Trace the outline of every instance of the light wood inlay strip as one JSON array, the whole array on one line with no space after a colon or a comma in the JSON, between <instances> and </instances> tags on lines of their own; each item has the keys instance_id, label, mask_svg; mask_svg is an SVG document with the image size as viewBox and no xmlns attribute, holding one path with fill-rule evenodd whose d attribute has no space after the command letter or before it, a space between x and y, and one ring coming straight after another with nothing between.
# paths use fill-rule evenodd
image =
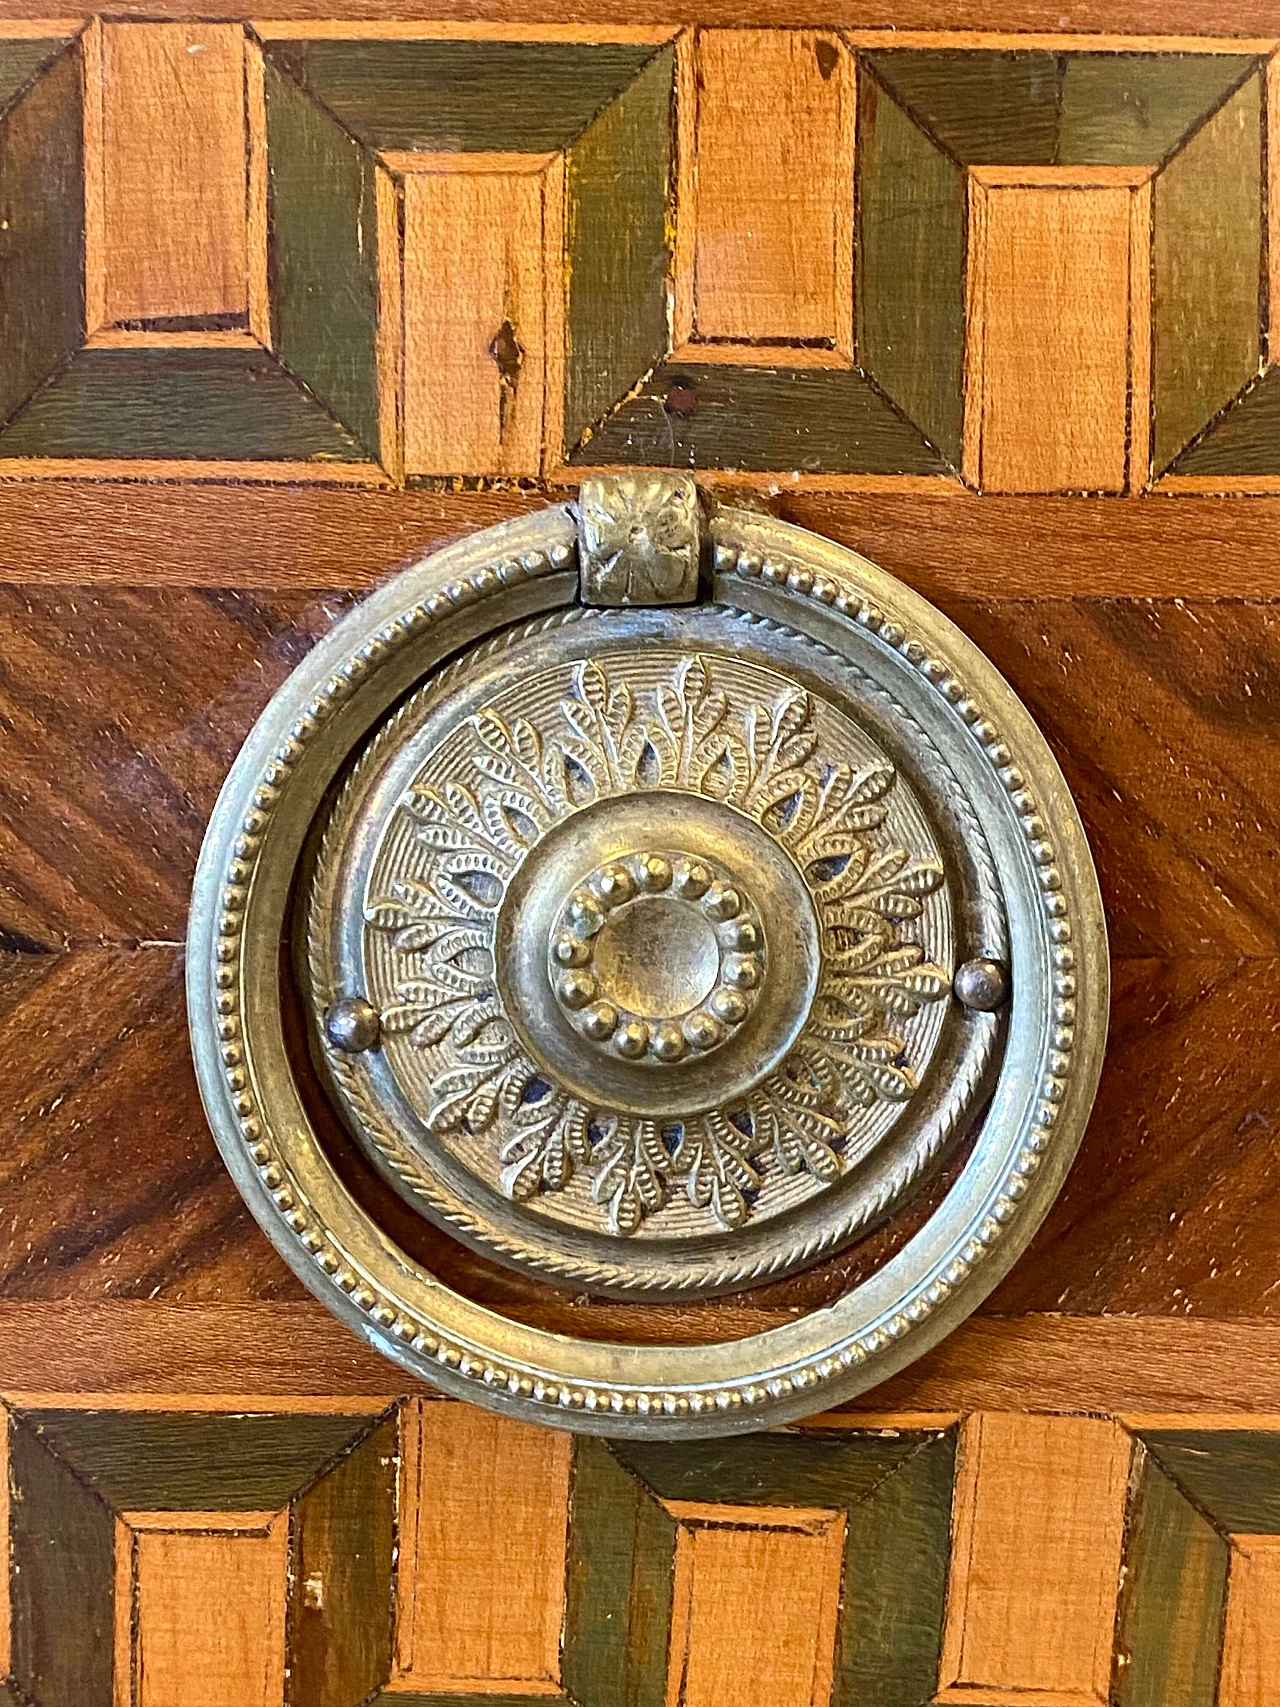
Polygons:
<instances>
[{"instance_id":1,"label":"light wood inlay strip","mask_svg":"<svg viewBox=\"0 0 1280 1707\"><path fill-rule=\"evenodd\" d=\"M121 1517L115 1516L114 1525L113 1654L114 1678L114 1707L137 1707L134 1638L136 1603L136 1563L134 1531Z\"/></svg>"},{"instance_id":2,"label":"light wood inlay strip","mask_svg":"<svg viewBox=\"0 0 1280 1707\"><path fill-rule=\"evenodd\" d=\"M248 159L247 164L247 286L249 331L264 348L272 347L268 267L269 225L269 180L267 156L267 126L264 59L261 44L250 38L245 43L245 92Z\"/></svg>"},{"instance_id":3,"label":"light wood inlay strip","mask_svg":"<svg viewBox=\"0 0 1280 1707\"><path fill-rule=\"evenodd\" d=\"M452 153L405 150L382 150L377 157L388 171L398 175L414 173L471 174L497 173L509 175L535 175L545 170L557 156L553 153L485 152L481 151Z\"/></svg>"},{"instance_id":4,"label":"light wood inlay strip","mask_svg":"<svg viewBox=\"0 0 1280 1707\"><path fill-rule=\"evenodd\" d=\"M277 484L353 485L364 487L390 486L391 482L380 466L370 463L170 459L32 458L0 458L0 481L61 481L180 482L247 485L256 483Z\"/></svg>"},{"instance_id":5,"label":"light wood inlay strip","mask_svg":"<svg viewBox=\"0 0 1280 1707\"><path fill-rule=\"evenodd\" d=\"M544 384L542 466L543 478L548 480L563 458L567 349L566 315L567 311L566 271L563 258L566 246L566 194L567 164L564 154L557 154L550 159L542 178L542 219L543 223L545 376Z\"/></svg>"},{"instance_id":6,"label":"light wood inlay strip","mask_svg":"<svg viewBox=\"0 0 1280 1707\"><path fill-rule=\"evenodd\" d=\"M1131 495L1140 492L1149 484L1151 471L1152 330L1151 313L1152 269L1152 184L1148 180L1131 191L1130 218L1129 358L1130 366L1129 406L1129 439L1125 488Z\"/></svg>"},{"instance_id":7,"label":"light wood inlay strip","mask_svg":"<svg viewBox=\"0 0 1280 1707\"><path fill-rule=\"evenodd\" d=\"M103 27L103 155L106 318L109 322L248 313L248 176L243 27L237 24L109 23Z\"/></svg>"},{"instance_id":8,"label":"light wood inlay strip","mask_svg":"<svg viewBox=\"0 0 1280 1707\"><path fill-rule=\"evenodd\" d=\"M120 1512L119 1519L135 1532L218 1534L261 1536L268 1533L281 1514L277 1511L224 1511L148 1510Z\"/></svg>"},{"instance_id":9,"label":"light wood inlay strip","mask_svg":"<svg viewBox=\"0 0 1280 1707\"><path fill-rule=\"evenodd\" d=\"M85 348L165 348L172 349L243 348L248 350L260 348L259 341L250 330L169 331L105 326L89 335L85 341Z\"/></svg>"},{"instance_id":10,"label":"light wood inlay strip","mask_svg":"<svg viewBox=\"0 0 1280 1707\"><path fill-rule=\"evenodd\" d=\"M394 19L359 16L348 19L303 17L251 21L253 30L261 39L299 39L520 41L593 44L608 43L660 46L677 34L674 25L626 25L603 19L599 24L561 24L515 19L505 22Z\"/></svg>"},{"instance_id":11,"label":"light wood inlay strip","mask_svg":"<svg viewBox=\"0 0 1280 1707\"><path fill-rule=\"evenodd\" d=\"M1155 170L1153 165L976 165L969 168L971 178L989 189L1008 188L1076 188L1131 187L1148 183Z\"/></svg>"},{"instance_id":12,"label":"light wood inlay strip","mask_svg":"<svg viewBox=\"0 0 1280 1707\"><path fill-rule=\"evenodd\" d=\"M81 16L70 18L49 18L43 17L6 19L0 22L0 39L48 39L62 36L71 37L84 26L85 18Z\"/></svg>"},{"instance_id":13,"label":"light wood inlay strip","mask_svg":"<svg viewBox=\"0 0 1280 1707\"><path fill-rule=\"evenodd\" d=\"M440 1693L457 1692L557 1693L560 1681L559 1656L564 1609L564 1553L566 1545L572 1445L569 1436L491 1415L463 1403L447 1401L420 1407L416 1483L407 1489L417 1550L409 1576L402 1579L397 1615L398 1688ZM494 1583L519 1583L519 1595L494 1594Z\"/></svg>"},{"instance_id":14,"label":"light wood inlay strip","mask_svg":"<svg viewBox=\"0 0 1280 1707\"><path fill-rule=\"evenodd\" d=\"M1280 42L1275 35L1120 34L1089 30L1082 20L1079 32L1006 31L930 28L849 28L843 32L852 47L874 50L878 48L976 50L1011 52L1181 53L1241 55L1263 55L1274 51Z\"/></svg>"},{"instance_id":15,"label":"light wood inlay strip","mask_svg":"<svg viewBox=\"0 0 1280 1707\"><path fill-rule=\"evenodd\" d=\"M392 481L401 483L404 472L405 343L404 300L403 190L383 160L375 170L378 283L376 355L378 379L380 459Z\"/></svg>"},{"instance_id":16,"label":"light wood inlay strip","mask_svg":"<svg viewBox=\"0 0 1280 1707\"><path fill-rule=\"evenodd\" d=\"M953 1511L953 1550L938 1700L958 1706L1000 1690L1034 1693L1038 1701L1054 1696L1078 1703L1107 1700L1122 1552L1131 1441L1117 1424L1092 1418L978 1413L963 1424Z\"/></svg>"},{"instance_id":17,"label":"light wood inlay strip","mask_svg":"<svg viewBox=\"0 0 1280 1707\"><path fill-rule=\"evenodd\" d=\"M1265 347L1268 361L1273 364L1280 360L1280 54L1272 54L1265 67L1265 195L1267 295L1267 335Z\"/></svg>"},{"instance_id":18,"label":"light wood inlay strip","mask_svg":"<svg viewBox=\"0 0 1280 1707\"><path fill-rule=\"evenodd\" d=\"M1233 1540L1221 1667L1216 1707L1280 1707L1280 1535L1236 1535Z\"/></svg>"},{"instance_id":19,"label":"light wood inlay strip","mask_svg":"<svg viewBox=\"0 0 1280 1707\"><path fill-rule=\"evenodd\" d=\"M11 1663L12 1613L10 1575L10 1517L9 1442L10 1418L6 1407L0 1403L0 1676L8 1675Z\"/></svg>"},{"instance_id":20,"label":"light wood inlay strip","mask_svg":"<svg viewBox=\"0 0 1280 1707\"><path fill-rule=\"evenodd\" d=\"M852 216L856 82L853 58L839 37L827 31L701 30L696 37L696 109L691 186L687 170L680 186L689 203L678 210L678 220L694 229L678 249L678 263L687 269L683 297L693 296L691 319L684 299L676 316L676 339L825 340L836 351L852 351ZM688 64L681 84L683 125L687 126ZM690 153L686 128L680 153L687 165Z\"/></svg>"},{"instance_id":21,"label":"light wood inlay strip","mask_svg":"<svg viewBox=\"0 0 1280 1707\"><path fill-rule=\"evenodd\" d=\"M80 56L83 102L84 245L86 328L90 334L102 327L106 319L106 287L103 74L103 28L100 18L94 17L87 24L80 39Z\"/></svg>"},{"instance_id":22,"label":"light wood inlay strip","mask_svg":"<svg viewBox=\"0 0 1280 1707\"><path fill-rule=\"evenodd\" d=\"M678 1520L665 1707L825 1707L831 1695L846 1523L844 1512L745 1506L708 1506L671 1502L666 1507Z\"/></svg>"},{"instance_id":23,"label":"light wood inlay strip","mask_svg":"<svg viewBox=\"0 0 1280 1707\"><path fill-rule=\"evenodd\" d=\"M674 363L852 370L855 365L852 357L846 350L784 343L756 342L718 342L702 341L680 345L672 350L669 360ZM732 479L735 471L707 471L708 477ZM775 477L781 480L790 480L791 474L784 472Z\"/></svg>"}]
</instances>

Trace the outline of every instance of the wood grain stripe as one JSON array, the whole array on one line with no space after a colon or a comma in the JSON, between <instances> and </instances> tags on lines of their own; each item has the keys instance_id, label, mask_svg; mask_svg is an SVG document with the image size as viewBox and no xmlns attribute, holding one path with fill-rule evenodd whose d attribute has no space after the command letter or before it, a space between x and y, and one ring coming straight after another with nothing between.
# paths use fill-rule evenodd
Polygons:
<instances>
[{"instance_id":1,"label":"wood grain stripe","mask_svg":"<svg viewBox=\"0 0 1280 1707\"><path fill-rule=\"evenodd\" d=\"M571 1444L567 1436L492 1416L460 1403L418 1407L417 1483L409 1492L416 1545L410 1594L403 1583L398 1610L399 1687L431 1692L559 1689L560 1637L565 1605L563 1566L568 1514ZM518 1597L494 1596L491 1585L499 1581L519 1582Z\"/></svg>"},{"instance_id":2,"label":"wood grain stripe","mask_svg":"<svg viewBox=\"0 0 1280 1707\"><path fill-rule=\"evenodd\" d=\"M286 478L278 488L233 483L234 468L212 469L208 483L184 488L168 484L162 467L151 482L118 468L118 483L83 478L67 463L51 483L0 479L0 576L10 582L59 585L183 587L191 584L258 591L331 587L365 590L413 558L462 535L543 506L539 494L502 490L477 492L353 490L315 484L317 469L276 465ZM1239 500L1202 494L1122 505L1106 499L978 497L948 485L904 493L860 490L832 494L821 477L802 491L776 490L792 483L775 475L757 479L772 488L767 501L772 512L859 550L937 602L994 591L1005 602L1063 597L1208 600L1273 600L1280 596L1280 497ZM721 474L701 477L711 491L723 490ZM190 477L191 464L169 476Z\"/></svg>"},{"instance_id":3,"label":"wood grain stripe","mask_svg":"<svg viewBox=\"0 0 1280 1707\"><path fill-rule=\"evenodd\" d=\"M1239 1535L1233 1538L1222 1659L1216 1707L1276 1707L1280 1700L1280 1535Z\"/></svg>"},{"instance_id":4,"label":"wood grain stripe","mask_svg":"<svg viewBox=\"0 0 1280 1707\"><path fill-rule=\"evenodd\" d=\"M677 1521L666 1707L753 1707L766 1699L772 1707L823 1707L830 1702L846 1528L844 1512L798 1508L740 1507L668 1502L667 1509Z\"/></svg>"},{"instance_id":5,"label":"wood grain stripe","mask_svg":"<svg viewBox=\"0 0 1280 1707\"><path fill-rule=\"evenodd\" d=\"M988 1699L988 1692L1023 1691L1058 1704L1104 1702L1110 1683L1112 1638L1119 1585L1131 1443L1126 1433L1113 1423L1086 1418L1007 1416L982 1412L964 1423L953 1520L953 1552L939 1699L957 1704Z\"/></svg>"},{"instance_id":6,"label":"wood grain stripe","mask_svg":"<svg viewBox=\"0 0 1280 1707\"><path fill-rule=\"evenodd\" d=\"M248 314L247 151L243 28L234 24L108 24L102 29L105 316L108 322Z\"/></svg>"},{"instance_id":7,"label":"wood grain stripe","mask_svg":"<svg viewBox=\"0 0 1280 1707\"><path fill-rule=\"evenodd\" d=\"M691 336L702 339L819 341L844 352L852 351L853 140L856 92L853 60L838 37L828 32L702 31L697 38L696 184L693 207L680 211L694 226Z\"/></svg>"}]
</instances>

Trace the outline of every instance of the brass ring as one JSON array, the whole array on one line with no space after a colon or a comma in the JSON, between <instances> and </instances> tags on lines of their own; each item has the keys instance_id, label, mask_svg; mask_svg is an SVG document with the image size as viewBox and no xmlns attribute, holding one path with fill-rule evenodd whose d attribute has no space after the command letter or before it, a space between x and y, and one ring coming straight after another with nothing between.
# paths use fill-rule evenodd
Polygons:
<instances>
[{"instance_id":1,"label":"brass ring","mask_svg":"<svg viewBox=\"0 0 1280 1707\"><path fill-rule=\"evenodd\" d=\"M1012 993L1002 1066L980 1134L941 1206L883 1267L828 1308L744 1339L697 1347L606 1344L572 1340L500 1318L451 1290L396 1248L351 1198L316 1140L291 1071L283 1037L278 947L305 837L343 758L409 689L448 656L494 629L563 607L575 597L575 534L570 511L559 506L484 533L427 559L376 593L314 649L267 709L231 771L208 830L195 885L188 956L189 1013L200 1089L221 1151L251 1209L293 1269L346 1322L417 1377L527 1418L600 1433L681 1436L730 1432L784 1422L850 1396L902 1368L963 1319L1009 1268L1049 1207L1079 1142L1100 1072L1107 1013L1107 947L1100 897L1079 818L1048 747L1023 707L975 646L922 599L853 553L782 523L725 509L712 520L715 599L761 624L781 623L841 655L858 654L916 690L932 736L964 770L988 830L1007 910Z\"/></svg>"}]
</instances>

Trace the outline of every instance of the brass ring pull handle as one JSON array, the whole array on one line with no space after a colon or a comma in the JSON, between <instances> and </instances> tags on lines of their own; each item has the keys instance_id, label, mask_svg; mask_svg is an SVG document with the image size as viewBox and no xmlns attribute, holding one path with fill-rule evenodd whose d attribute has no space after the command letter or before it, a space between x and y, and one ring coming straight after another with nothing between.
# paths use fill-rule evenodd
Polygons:
<instances>
[{"instance_id":1,"label":"brass ring pull handle","mask_svg":"<svg viewBox=\"0 0 1280 1707\"><path fill-rule=\"evenodd\" d=\"M197 875L189 956L190 1021L203 1098L227 1164L268 1235L315 1292L398 1363L448 1389L546 1422L607 1433L706 1434L782 1422L869 1387L926 1349L974 1307L1022 1250L1058 1189L1088 1118L1106 1034L1107 956L1100 896L1078 817L1043 737L982 653L924 600L855 554L785 523L725 508L705 520L691 479L642 474L587 481L578 502L492 529L426 559L371 596L299 665L250 736L219 799ZM547 1332L480 1307L403 1250L349 1187L314 1122L308 1065L286 1041L285 999L300 1000L324 1091L358 1150L415 1211L490 1258L574 1291L661 1302L731 1292L814 1265L885 1224L901 1229L877 1267L838 1297L764 1332L703 1346L604 1343Z\"/></svg>"}]
</instances>

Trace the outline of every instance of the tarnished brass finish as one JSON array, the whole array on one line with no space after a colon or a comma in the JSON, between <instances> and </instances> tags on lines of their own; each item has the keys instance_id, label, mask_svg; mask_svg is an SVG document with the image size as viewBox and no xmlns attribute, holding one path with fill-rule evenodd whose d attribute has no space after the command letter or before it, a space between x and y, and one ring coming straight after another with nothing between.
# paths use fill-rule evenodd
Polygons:
<instances>
[{"instance_id":1,"label":"tarnished brass finish","mask_svg":"<svg viewBox=\"0 0 1280 1707\"><path fill-rule=\"evenodd\" d=\"M696 487L691 476L675 476L640 470L587 478L582 484L577 505L580 551L580 588L583 604L602 606L646 606L690 603L697 599L703 522Z\"/></svg>"},{"instance_id":2,"label":"tarnished brass finish","mask_svg":"<svg viewBox=\"0 0 1280 1707\"><path fill-rule=\"evenodd\" d=\"M646 476L451 546L375 593L301 664L250 737L224 789L201 857L189 950L189 1002L200 1087L224 1157L258 1218L300 1275L363 1334L419 1376L522 1415L599 1432L681 1434L759 1427L821 1408L899 1369L974 1307L1029 1239L1068 1167L1090 1106L1105 1035L1107 984L1102 908L1078 818L1042 737L982 654L923 600L854 554L768 518L720 509L702 541L691 483ZM605 1344L548 1334L481 1309L413 1262L348 1194L312 1129L283 1039L280 943L292 915L317 1055L354 1138L409 1203L474 1247L554 1282L625 1296L697 1295L747 1286L817 1260L910 1202L967 1133L942 1202L870 1277L821 1310L761 1334L710 1346Z\"/></svg>"}]
</instances>

